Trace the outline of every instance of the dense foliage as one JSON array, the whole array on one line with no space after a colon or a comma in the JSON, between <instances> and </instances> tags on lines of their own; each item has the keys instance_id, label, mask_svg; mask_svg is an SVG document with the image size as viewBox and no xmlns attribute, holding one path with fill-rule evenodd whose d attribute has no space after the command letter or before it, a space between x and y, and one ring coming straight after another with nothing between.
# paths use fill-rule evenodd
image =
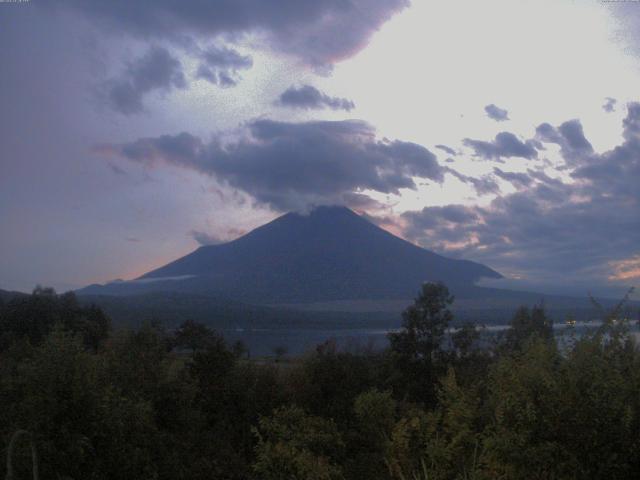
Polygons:
<instances>
[{"instance_id":1,"label":"dense foliage","mask_svg":"<svg viewBox=\"0 0 640 480\"><path fill-rule=\"evenodd\" d=\"M248 358L241 345L230 346L207 326L188 321L172 333L151 322L136 330L111 331L108 320L98 307L80 307L73 294L56 295L52 290L37 288L32 295L0 303L0 433L8 462L0 473L14 479L31 478L34 463L41 478L94 479L355 479L617 479L640 478L640 352L618 311L604 317L603 326L594 332L557 338L542 306L518 309L506 334L489 339L469 324L452 331L451 296L443 284L425 284L414 304L403 313L403 328L390 336L390 348L381 352L365 348L341 350L331 340L302 357Z\"/></svg>"}]
</instances>

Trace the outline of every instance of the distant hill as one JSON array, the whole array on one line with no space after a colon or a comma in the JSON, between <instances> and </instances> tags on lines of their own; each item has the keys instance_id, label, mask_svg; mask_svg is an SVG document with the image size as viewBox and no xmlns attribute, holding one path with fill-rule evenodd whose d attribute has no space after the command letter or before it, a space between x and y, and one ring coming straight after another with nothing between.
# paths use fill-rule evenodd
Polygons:
<instances>
[{"instance_id":1,"label":"distant hill","mask_svg":"<svg viewBox=\"0 0 640 480\"><path fill-rule=\"evenodd\" d=\"M220 245L204 246L185 256L147 273L133 281L94 285L81 290L79 294L127 295L164 291L212 295L252 304L302 303L361 299L411 299L424 281L444 281L453 291L469 289L479 278L502 278L499 273L484 265L470 261L447 258L412 244L376 226L347 208L341 207L319 207L307 215L289 213L231 242Z\"/></svg>"},{"instance_id":2,"label":"distant hill","mask_svg":"<svg viewBox=\"0 0 640 480\"><path fill-rule=\"evenodd\" d=\"M0 300L6 302L13 299L17 297L23 297L28 295L25 293L14 291L8 291L0 289Z\"/></svg>"}]
</instances>

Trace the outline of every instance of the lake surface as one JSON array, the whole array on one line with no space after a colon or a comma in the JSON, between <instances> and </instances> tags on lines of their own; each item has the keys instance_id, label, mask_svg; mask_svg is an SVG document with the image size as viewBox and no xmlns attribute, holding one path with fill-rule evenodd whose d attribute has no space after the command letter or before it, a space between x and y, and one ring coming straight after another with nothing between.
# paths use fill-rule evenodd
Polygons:
<instances>
[{"instance_id":1,"label":"lake surface","mask_svg":"<svg viewBox=\"0 0 640 480\"><path fill-rule=\"evenodd\" d=\"M387 334L399 329L362 328L346 329L230 329L221 331L228 343L232 343L240 340L248 347L250 356L258 356L273 355L275 347L284 347L288 354L297 355L313 350L318 345L330 340L334 340L339 348L354 351L365 349L383 349L388 345ZM579 322L573 329L578 336L584 331L594 329L601 325L599 321ZM483 335L489 338L507 329L509 325L492 325L482 328ZM570 331L566 324L557 324L553 326L560 341ZM637 324L633 322L629 327L632 334L640 341L640 335Z\"/></svg>"}]
</instances>

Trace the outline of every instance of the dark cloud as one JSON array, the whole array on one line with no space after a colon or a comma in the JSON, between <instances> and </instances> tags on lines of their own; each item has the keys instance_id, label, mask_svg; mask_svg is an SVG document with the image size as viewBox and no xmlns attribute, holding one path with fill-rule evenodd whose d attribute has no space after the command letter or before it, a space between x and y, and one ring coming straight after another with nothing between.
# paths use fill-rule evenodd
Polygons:
<instances>
[{"instance_id":1,"label":"dark cloud","mask_svg":"<svg viewBox=\"0 0 640 480\"><path fill-rule=\"evenodd\" d=\"M609 203L614 198L622 199L631 206L637 216L640 191L637 187L637 181L640 176L640 103L633 103L628 106L628 112L623 124L623 134L624 142L612 150L599 155L592 155L584 158L570 174L577 180L586 181L590 188L591 195L597 197L599 201Z\"/></svg>"},{"instance_id":2,"label":"dark cloud","mask_svg":"<svg viewBox=\"0 0 640 480\"><path fill-rule=\"evenodd\" d=\"M199 138L193 136L185 132L175 135L164 135L154 138L146 138L138 140L135 142L118 147L118 151L122 157L149 165L161 159L169 163L178 164L183 164L189 167L189 162L197 157L202 149L202 143ZM108 145L96 146L95 151L99 153L112 153L115 149Z\"/></svg>"},{"instance_id":3,"label":"dark cloud","mask_svg":"<svg viewBox=\"0 0 640 480\"><path fill-rule=\"evenodd\" d=\"M278 210L302 209L309 205L344 203L355 193L365 190L397 194L401 188L416 189L413 177L419 177L441 183L444 179L445 170L439 165L434 154L422 146L409 142L376 140L374 129L363 121L355 121L290 123L267 120L256 120L248 124L238 135L240 140L225 144L222 138L215 137L207 144L187 133L140 139L127 144L98 146L96 152L118 156L147 165L154 165L161 162L196 170L211 175L234 188L248 193L260 203L267 204Z\"/></svg>"},{"instance_id":4,"label":"dark cloud","mask_svg":"<svg viewBox=\"0 0 640 480\"><path fill-rule=\"evenodd\" d=\"M449 147L445 145L440 144L435 146L435 148L437 148L441 150L450 155L455 156L457 155L456 151Z\"/></svg>"},{"instance_id":5,"label":"dark cloud","mask_svg":"<svg viewBox=\"0 0 640 480\"><path fill-rule=\"evenodd\" d=\"M561 180L553 178L547 175L544 171L540 170L536 170L528 169L527 172L530 177L540 182L541 183L558 187L563 185Z\"/></svg>"},{"instance_id":6,"label":"dark cloud","mask_svg":"<svg viewBox=\"0 0 640 480\"><path fill-rule=\"evenodd\" d=\"M165 47L154 46L149 49L146 54L132 62L127 63L124 72L118 77L105 83L107 103L117 112L127 115L140 113L144 111L144 97L154 91L170 92L174 88L183 89L188 86L182 68L181 62L176 58ZM201 60L195 77L205 79L211 83L224 87L235 86L239 80L239 71L251 68L253 61L250 56L245 56L230 48L211 46L203 50L192 48L190 53L194 53Z\"/></svg>"},{"instance_id":7,"label":"dark cloud","mask_svg":"<svg viewBox=\"0 0 640 480\"><path fill-rule=\"evenodd\" d=\"M485 175L479 178L468 179L475 189L478 195L499 194L500 192L499 186L495 180L489 175Z\"/></svg>"},{"instance_id":8,"label":"dark cloud","mask_svg":"<svg viewBox=\"0 0 640 480\"><path fill-rule=\"evenodd\" d=\"M519 157L527 159L532 159L537 157L537 151L533 142L529 140L524 142L517 138L513 133L507 132L502 132L496 135L495 139L491 142L469 139L464 139L463 143L474 150L476 156L489 160L499 160L505 157Z\"/></svg>"},{"instance_id":9,"label":"dark cloud","mask_svg":"<svg viewBox=\"0 0 640 480\"><path fill-rule=\"evenodd\" d=\"M447 167L447 172L451 174L464 183L472 185L479 196L490 194L499 194L500 190L499 185L491 175L484 175L480 177L467 176L451 168Z\"/></svg>"},{"instance_id":10,"label":"dark cloud","mask_svg":"<svg viewBox=\"0 0 640 480\"><path fill-rule=\"evenodd\" d=\"M251 56L241 54L235 50L225 47L211 46L200 53L201 63L199 64L196 77L205 79L211 83L223 87L235 86L240 79L238 71L249 69L253 66L253 61Z\"/></svg>"},{"instance_id":11,"label":"dark cloud","mask_svg":"<svg viewBox=\"0 0 640 480\"><path fill-rule=\"evenodd\" d=\"M585 137L581 123L577 120L573 120L561 124L558 130L567 143L567 147L572 153L582 155L588 155L594 152L591 144Z\"/></svg>"},{"instance_id":12,"label":"dark cloud","mask_svg":"<svg viewBox=\"0 0 640 480\"><path fill-rule=\"evenodd\" d=\"M408 220L410 227L419 231L428 230L435 228L448 228L452 225L474 223L478 221L479 215L472 209L462 205L451 204L451 205L442 206L426 207L417 212L407 212L403 215L403 219Z\"/></svg>"},{"instance_id":13,"label":"dark cloud","mask_svg":"<svg viewBox=\"0 0 640 480\"><path fill-rule=\"evenodd\" d=\"M113 109L125 115L140 113L144 110L143 98L148 94L154 91L168 92L175 88L183 89L187 86L180 61L173 57L166 48L154 46L150 48L147 53L133 62L129 62L121 76L111 80L105 85L107 91L106 100Z\"/></svg>"},{"instance_id":14,"label":"dark cloud","mask_svg":"<svg viewBox=\"0 0 640 480\"><path fill-rule=\"evenodd\" d=\"M614 98L610 97L605 97L605 102L602 107L604 111L610 113L614 111L615 111L615 106L617 102L618 101Z\"/></svg>"},{"instance_id":15,"label":"dark cloud","mask_svg":"<svg viewBox=\"0 0 640 480\"><path fill-rule=\"evenodd\" d=\"M334 110L342 110L349 111L356 107L354 102L345 98L334 97L330 97L311 85L303 85L299 87L292 86L282 93L279 98L278 103L283 106L294 108L307 109L317 109L330 108Z\"/></svg>"},{"instance_id":16,"label":"dark cloud","mask_svg":"<svg viewBox=\"0 0 640 480\"><path fill-rule=\"evenodd\" d=\"M508 111L504 109L498 108L495 104L491 104L484 107L484 109L488 116L492 119L499 122L509 120Z\"/></svg>"},{"instance_id":17,"label":"dark cloud","mask_svg":"<svg viewBox=\"0 0 640 480\"><path fill-rule=\"evenodd\" d=\"M640 214L640 191L637 187L637 180L640 176L640 104L630 104L625 121L622 144L604 154L594 154L577 121L566 122L563 128L544 127L540 129L546 138L560 144L574 181L566 183L550 177L541 171L528 170L526 175L494 171L496 175L512 179L520 183L519 192L494 199L488 207L451 205L458 216L448 218L436 209L404 214L407 236L428 248L434 248L440 252L484 262L503 272L522 275L530 280L564 283L581 282L585 285L608 278L619 278L621 271L630 282L629 271L640 272ZM514 175L523 175L518 181ZM578 156L576 152L588 152Z\"/></svg>"},{"instance_id":18,"label":"dark cloud","mask_svg":"<svg viewBox=\"0 0 640 480\"><path fill-rule=\"evenodd\" d=\"M371 35L396 13L409 5L408 0L277 0L216 0L212 1L190 0L133 0L63 0L49 3L58 7L62 5L75 9L110 29L146 39L156 39L183 41L186 36L207 39L227 37L237 38L249 33L265 36L266 45L277 51L294 56L311 65L326 66L351 56L366 45Z\"/></svg>"},{"instance_id":19,"label":"dark cloud","mask_svg":"<svg viewBox=\"0 0 640 480\"><path fill-rule=\"evenodd\" d=\"M632 143L637 140L637 139L640 134L640 103L630 103L627 107L628 113L626 117L623 122L623 136L627 142Z\"/></svg>"},{"instance_id":20,"label":"dark cloud","mask_svg":"<svg viewBox=\"0 0 640 480\"><path fill-rule=\"evenodd\" d=\"M540 124L536 130L536 136L540 141L548 143L554 143L560 146L563 158L570 164L575 164L583 160L584 158L593 154L593 148L589 141L585 137L582 126L579 120L574 119L563 123L558 127L554 127L547 123Z\"/></svg>"},{"instance_id":21,"label":"dark cloud","mask_svg":"<svg viewBox=\"0 0 640 480\"><path fill-rule=\"evenodd\" d=\"M388 208L387 206L365 194L353 192L348 192L342 195L342 203L338 205L347 205L351 208L360 212L369 212L382 211Z\"/></svg>"},{"instance_id":22,"label":"dark cloud","mask_svg":"<svg viewBox=\"0 0 640 480\"><path fill-rule=\"evenodd\" d=\"M126 171L115 164L111 162L108 162L107 164L111 171L116 174L119 175L126 175Z\"/></svg>"},{"instance_id":23,"label":"dark cloud","mask_svg":"<svg viewBox=\"0 0 640 480\"><path fill-rule=\"evenodd\" d=\"M532 178L527 174L523 173L509 172L504 171L499 168L495 167L493 173L498 177L513 184L514 186L519 187L525 187L529 186L532 182Z\"/></svg>"}]
</instances>

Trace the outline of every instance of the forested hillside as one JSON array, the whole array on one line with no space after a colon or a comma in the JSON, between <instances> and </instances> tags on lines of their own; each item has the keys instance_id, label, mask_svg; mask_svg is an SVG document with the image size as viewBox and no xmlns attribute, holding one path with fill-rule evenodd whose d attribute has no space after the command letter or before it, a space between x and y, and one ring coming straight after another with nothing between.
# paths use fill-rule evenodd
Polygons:
<instances>
[{"instance_id":1,"label":"forested hillside","mask_svg":"<svg viewBox=\"0 0 640 480\"><path fill-rule=\"evenodd\" d=\"M0 302L0 429L4 458L0 473L10 479L31 479L34 466L39 478L106 479L497 479L629 479L640 475L640 353L622 307L603 313L603 326L580 336L569 330L563 338L554 337L552 321L541 306L523 307L513 314L509 330L497 337L488 337L470 324L453 331L446 328L455 320L450 309L453 300L444 284L424 284L419 296L403 313L403 329L389 335L389 348L381 352L355 347L342 351L330 340L303 356L291 357L279 350L274 357L249 358L241 343L231 345L203 324L188 320L172 331L155 322L132 329L114 329L100 308L80 305L73 294L57 295L50 288Z\"/></svg>"}]
</instances>

